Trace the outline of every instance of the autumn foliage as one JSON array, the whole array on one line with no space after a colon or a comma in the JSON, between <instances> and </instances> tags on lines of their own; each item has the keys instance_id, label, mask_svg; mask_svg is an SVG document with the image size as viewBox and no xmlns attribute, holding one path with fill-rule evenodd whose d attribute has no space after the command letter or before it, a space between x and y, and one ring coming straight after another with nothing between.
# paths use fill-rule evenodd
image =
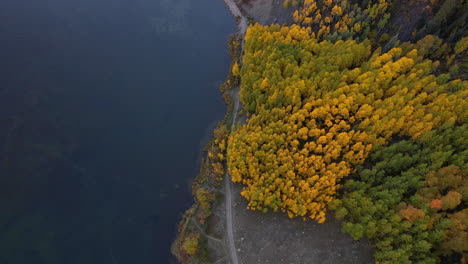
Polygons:
<instances>
[{"instance_id":1,"label":"autumn foliage","mask_svg":"<svg viewBox=\"0 0 468 264\"><path fill-rule=\"evenodd\" d=\"M249 209L282 211L293 217L308 217L323 223L327 205L334 199L342 179L352 173L356 166L364 162L374 147L386 145L396 137L419 138L427 132L446 123L462 123L466 121L467 110L468 81L450 80L450 75L434 75L438 63L426 59L419 53L417 44L393 48L384 54L380 49L372 51L368 42L357 43L353 40L332 42L316 40L310 28L295 26L287 27L254 25L249 28L245 37L245 52L241 74L242 79L241 94L242 102L251 115L247 123L239 129L228 139L228 166L234 182L242 182L245 186L241 194L249 201Z\"/></svg>"},{"instance_id":2,"label":"autumn foliage","mask_svg":"<svg viewBox=\"0 0 468 264\"><path fill-rule=\"evenodd\" d=\"M468 173L467 168L468 134L467 125L456 126L452 123L447 123L440 128L427 133L418 140L403 140L388 146L374 150L364 165L358 167L356 172L344 183L343 193L329 206L336 211L337 218L344 218L343 231L358 239L365 237L373 242L375 250L375 260L380 263L454 263L468 257L468 224L467 220L468 190Z\"/></svg>"},{"instance_id":3,"label":"autumn foliage","mask_svg":"<svg viewBox=\"0 0 468 264\"><path fill-rule=\"evenodd\" d=\"M386 12L392 2L388 0L368 1L368 5L363 8L349 1L335 0L303 0L300 6L293 14L294 21L299 24L305 26L310 26L314 31L314 37L318 38L322 38L328 35L340 36L346 38L350 37L357 34L367 36L373 27L381 29L386 25L391 15Z\"/></svg>"}]
</instances>

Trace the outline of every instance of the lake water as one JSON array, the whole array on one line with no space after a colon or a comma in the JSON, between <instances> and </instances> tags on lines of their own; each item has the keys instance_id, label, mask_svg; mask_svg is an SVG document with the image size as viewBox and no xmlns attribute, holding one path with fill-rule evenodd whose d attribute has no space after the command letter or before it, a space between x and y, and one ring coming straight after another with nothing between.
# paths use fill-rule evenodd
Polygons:
<instances>
[{"instance_id":1,"label":"lake water","mask_svg":"<svg viewBox=\"0 0 468 264\"><path fill-rule=\"evenodd\" d=\"M181 215L192 204L189 182L196 176L200 151L209 131L226 112L218 88L229 70L230 59L227 53L227 36L235 31L235 24L222 0L42 0L32 1L2 0L0 6L0 263L31 264L79 264L122 264L173 263L169 248L176 234L176 225Z\"/></svg>"}]
</instances>

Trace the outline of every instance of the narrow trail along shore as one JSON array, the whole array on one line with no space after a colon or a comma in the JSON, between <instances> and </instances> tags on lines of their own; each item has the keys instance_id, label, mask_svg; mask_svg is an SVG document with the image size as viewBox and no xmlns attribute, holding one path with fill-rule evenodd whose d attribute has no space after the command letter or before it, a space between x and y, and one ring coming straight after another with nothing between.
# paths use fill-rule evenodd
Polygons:
<instances>
[{"instance_id":1,"label":"narrow trail along shore","mask_svg":"<svg viewBox=\"0 0 468 264\"><path fill-rule=\"evenodd\" d=\"M225 191L226 221L226 235L229 248L229 253L232 264L237 264L239 263L236 249L234 240L233 227L232 205L232 201L231 182L229 173L226 171L224 179L225 187ZM234 90L233 96L235 100L233 113L233 117L232 126L234 125L237 117L237 113L239 106L239 89Z\"/></svg>"},{"instance_id":2,"label":"narrow trail along shore","mask_svg":"<svg viewBox=\"0 0 468 264\"><path fill-rule=\"evenodd\" d=\"M228 243L230 260L231 264L239 264L238 256L237 255L237 251L234 240L233 224L232 205L232 199L231 182L229 173L226 171L224 179L225 187L225 192L226 222L226 238ZM239 61L242 61L242 57L244 44L244 36L248 26L247 18L243 15L234 0L224 0L230 11L233 16L239 19L238 30L240 35L242 39L241 48L242 51L240 56ZM233 98L234 102L233 117L231 127L235 125L237 118L237 114L239 107L239 94L240 88L238 87L233 90Z\"/></svg>"},{"instance_id":3,"label":"narrow trail along shore","mask_svg":"<svg viewBox=\"0 0 468 264\"><path fill-rule=\"evenodd\" d=\"M224 0L230 11L233 16L240 19L238 26L239 33L240 33L242 37L243 37L248 27L248 23L247 19L241 12L239 8L235 2L233 1L235 0Z\"/></svg>"}]
</instances>

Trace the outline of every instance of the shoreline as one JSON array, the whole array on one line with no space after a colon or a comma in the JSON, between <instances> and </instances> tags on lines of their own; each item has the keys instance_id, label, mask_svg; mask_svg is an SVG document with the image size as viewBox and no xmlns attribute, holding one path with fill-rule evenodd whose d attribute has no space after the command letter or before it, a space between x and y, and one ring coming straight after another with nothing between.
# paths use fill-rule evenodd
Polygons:
<instances>
[{"instance_id":1,"label":"shoreline","mask_svg":"<svg viewBox=\"0 0 468 264\"><path fill-rule=\"evenodd\" d=\"M228 241L230 259L232 264L239 264L234 238L232 210L233 212L232 199L231 177L230 177L226 160L224 180L226 217L225 222L225 237ZM233 0L226 0L224 1L234 16L238 19L238 32L240 44L240 53L238 57L233 59L235 63L242 67L242 58L244 50L244 44L245 36L248 26L247 18L243 15L239 7ZM234 100L234 105L232 113L232 120L229 133L230 134L237 121L237 115L239 110L240 100L240 82L237 87L234 87L232 97Z\"/></svg>"},{"instance_id":2,"label":"shoreline","mask_svg":"<svg viewBox=\"0 0 468 264\"><path fill-rule=\"evenodd\" d=\"M217 262L225 258L229 255L233 264L238 263L236 250L233 237L232 222L229 229L224 231L220 238L208 231L211 227L211 222L219 222L223 217L225 221L231 217L215 216L211 215L213 208L221 206L222 200L229 201L231 199L225 199L227 194L231 192L230 184L225 157L225 148L219 146L221 156L224 156L221 161L224 176L221 178L211 175L210 171L211 167L218 167L219 161L210 156L213 146L219 144L216 131L223 127L227 128L225 136L225 143L221 144L227 144L227 138L235 124L239 102L239 78L233 74L233 67L240 62L242 57L244 36L248 26L247 18L243 16L238 6L231 0L224 0L225 3L230 13L237 22L237 28L236 33L232 34L228 43L228 47L231 58L231 69L226 78L226 82L220 85L220 90L223 95L226 106L226 113L223 120L219 121L217 125L212 126L206 130L214 132L208 133L204 139L205 145L201 144L200 153L197 160L200 173L192 181L192 194L194 198L194 204L182 216L181 220L178 225L178 231L175 239L171 246L171 251L180 263L202 263L211 262L209 255L215 255L219 254L226 255L212 262ZM216 196L209 196L208 203L201 197L200 193L204 193L208 189L213 192ZM226 236L230 238L228 242L229 246L229 254L221 254L226 251ZM200 214L208 216L200 221ZM232 212L232 207L229 203L229 210L226 211ZM217 246L209 245L214 243L221 244ZM222 183L224 177L224 190ZM219 196L224 193L224 198ZM205 209L208 208L208 213Z\"/></svg>"},{"instance_id":3,"label":"shoreline","mask_svg":"<svg viewBox=\"0 0 468 264\"><path fill-rule=\"evenodd\" d=\"M223 120L219 121L217 125L206 131L215 131L206 135L207 142L202 148L197 160L200 173L191 181L192 193L194 204L183 214L179 223L177 235L171 247L171 251L180 263L218 263L223 260L231 259L228 263L239 264L237 253L240 249L236 249L233 224L233 211L238 210L237 203L232 205L232 191L238 192L238 186L233 186L227 169L227 164L225 148L223 152L224 157L222 161L223 176L215 182L210 175L210 166L218 162L211 159L209 149L213 147L216 130L223 126L227 126L229 135L238 118L244 123L247 118L240 106L240 76L235 76L233 67L241 67L244 48L244 37L250 22L255 22L262 17L271 16L270 11L257 13L256 18L252 18L247 10L238 5L234 0L223 0L229 12L236 21L237 29L231 36L228 42L228 47L231 58L231 69L226 78L225 82L219 86L226 105L226 113ZM200 201L197 193L208 188L217 194L210 199L210 216L207 217L206 222L200 223L195 220L202 210L204 201ZM198 249L190 254L184 251L184 245L189 245L192 240ZM284 19L284 14L277 14L277 17L283 17L283 23L287 23L289 19ZM267 0L272 6L274 0Z\"/></svg>"}]
</instances>

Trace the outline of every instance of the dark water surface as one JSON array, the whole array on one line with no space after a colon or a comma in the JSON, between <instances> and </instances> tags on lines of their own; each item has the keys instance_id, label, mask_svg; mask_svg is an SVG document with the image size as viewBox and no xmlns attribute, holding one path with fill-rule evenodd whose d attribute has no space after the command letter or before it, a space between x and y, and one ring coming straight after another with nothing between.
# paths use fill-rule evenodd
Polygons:
<instances>
[{"instance_id":1,"label":"dark water surface","mask_svg":"<svg viewBox=\"0 0 468 264\"><path fill-rule=\"evenodd\" d=\"M39 0L35 1L1 0L0 8L0 264L73 263L80 264L171 263L169 247L175 235L177 222L181 214L192 202L188 184L197 172L197 161L203 139L212 125L224 115L225 108L216 86L225 78L229 68L226 40L236 27L222 0Z\"/></svg>"}]
</instances>

